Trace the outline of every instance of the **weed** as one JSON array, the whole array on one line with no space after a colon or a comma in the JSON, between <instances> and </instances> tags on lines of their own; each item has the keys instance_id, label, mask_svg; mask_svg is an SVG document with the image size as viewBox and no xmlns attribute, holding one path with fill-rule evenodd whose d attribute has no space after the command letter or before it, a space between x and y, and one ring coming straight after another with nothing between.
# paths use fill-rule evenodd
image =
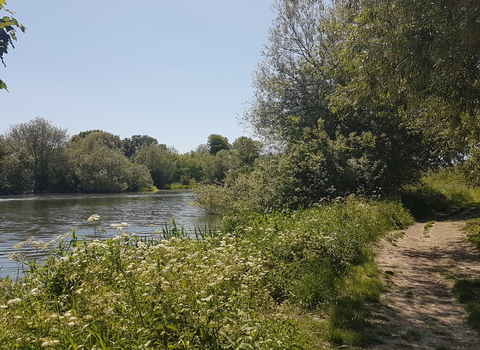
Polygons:
<instances>
[{"instance_id":1,"label":"weed","mask_svg":"<svg viewBox=\"0 0 480 350\"><path fill-rule=\"evenodd\" d=\"M424 225L423 234L425 237L429 237L431 229L436 222L437 221L429 221Z\"/></svg>"},{"instance_id":2,"label":"weed","mask_svg":"<svg viewBox=\"0 0 480 350\"><path fill-rule=\"evenodd\" d=\"M465 304L465 307L468 313L468 322L473 329L480 333L480 279L476 279L470 280L463 279L457 281L454 286L453 292L455 296L460 302Z\"/></svg>"},{"instance_id":3,"label":"weed","mask_svg":"<svg viewBox=\"0 0 480 350\"><path fill-rule=\"evenodd\" d=\"M466 225L464 229L466 232L467 230L468 238L469 242L470 242L478 249L480 249L480 218L474 218L476 219L471 219L466 221Z\"/></svg>"}]
</instances>

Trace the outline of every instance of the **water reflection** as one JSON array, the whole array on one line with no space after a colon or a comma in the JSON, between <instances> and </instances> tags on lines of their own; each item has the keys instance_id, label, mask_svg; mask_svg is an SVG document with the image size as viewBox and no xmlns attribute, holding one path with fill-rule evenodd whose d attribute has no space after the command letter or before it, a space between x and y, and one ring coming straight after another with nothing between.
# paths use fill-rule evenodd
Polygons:
<instances>
[{"instance_id":1,"label":"water reflection","mask_svg":"<svg viewBox=\"0 0 480 350\"><path fill-rule=\"evenodd\" d=\"M157 193L88 194L5 196L0 197L0 267L0 276L15 274L18 269L18 264L7 259L9 253L13 251L12 246L33 236L37 239L49 241L56 236L69 233L74 229L78 235L89 237L95 237L95 229L106 229L101 237L108 237L117 234L116 230L109 225L126 222L130 225L128 232L150 233L174 219L180 224L188 228L213 226L219 221L218 217L206 215L202 209L189 204L193 199L191 191L161 191ZM93 214L100 214L100 220L89 224L86 220Z\"/></svg>"}]
</instances>

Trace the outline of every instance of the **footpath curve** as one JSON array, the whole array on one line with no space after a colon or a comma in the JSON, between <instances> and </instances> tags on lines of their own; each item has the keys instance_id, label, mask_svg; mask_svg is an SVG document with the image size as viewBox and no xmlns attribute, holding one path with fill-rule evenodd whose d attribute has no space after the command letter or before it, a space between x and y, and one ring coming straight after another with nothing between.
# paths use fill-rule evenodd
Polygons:
<instances>
[{"instance_id":1,"label":"footpath curve","mask_svg":"<svg viewBox=\"0 0 480 350\"><path fill-rule=\"evenodd\" d=\"M480 215L479 210L459 210L451 215L439 216L430 219L429 225L425 222L418 222L405 231L391 233L389 238L381 242L376 260L390 289L381 297L381 306L374 311L370 322L373 326L374 336L380 341L369 349L430 349L435 350L458 349L480 349L480 337L466 325L467 315L463 307L453 296L452 289L455 279L480 279L480 265L479 252L466 241L466 234L463 230L465 219ZM428 231L424 230L434 222Z\"/></svg>"}]
</instances>

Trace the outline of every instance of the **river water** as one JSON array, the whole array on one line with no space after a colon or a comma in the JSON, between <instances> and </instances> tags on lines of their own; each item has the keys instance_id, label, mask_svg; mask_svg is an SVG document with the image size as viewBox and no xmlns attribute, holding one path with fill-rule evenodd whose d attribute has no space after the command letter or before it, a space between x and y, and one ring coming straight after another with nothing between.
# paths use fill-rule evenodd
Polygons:
<instances>
[{"instance_id":1,"label":"river water","mask_svg":"<svg viewBox=\"0 0 480 350\"><path fill-rule=\"evenodd\" d=\"M212 227L219 222L218 217L206 215L202 209L189 203L194 199L191 191L178 191L160 191L156 193L87 194L41 195L0 196L0 277L15 277L19 271L20 263L8 259L9 254L13 252L22 252L30 256L37 253L27 246L20 249L13 249L13 246L34 236L36 240L42 240L46 242L57 236L75 231L77 235L89 238L100 237L105 238L115 236L119 232L109 225L125 222L131 225L124 230L131 233L136 232L144 234L148 234L167 224L172 224L172 220L188 229ZM92 223L86 221L93 214L100 215L99 220Z\"/></svg>"}]
</instances>

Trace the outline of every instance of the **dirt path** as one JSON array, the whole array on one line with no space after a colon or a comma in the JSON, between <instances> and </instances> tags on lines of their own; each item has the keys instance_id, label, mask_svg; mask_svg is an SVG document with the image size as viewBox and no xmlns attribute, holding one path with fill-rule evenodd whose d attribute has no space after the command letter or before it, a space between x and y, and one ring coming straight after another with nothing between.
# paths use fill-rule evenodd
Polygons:
<instances>
[{"instance_id":1,"label":"dirt path","mask_svg":"<svg viewBox=\"0 0 480 350\"><path fill-rule=\"evenodd\" d=\"M373 321L376 338L380 340L380 344L371 347L371 349L433 349L437 350L456 349L480 349L480 337L465 324L467 315L462 306L454 298L452 292L453 278L480 278L480 262L478 252L465 241L466 235L462 229L466 218L473 216L480 216L478 212L464 211L444 218L440 217L430 219L436 221L428 233L423 232L426 222L418 222L403 233L392 233L389 240L385 240L381 245L377 259L387 281L392 287L382 298L382 307L375 312Z\"/></svg>"}]
</instances>

